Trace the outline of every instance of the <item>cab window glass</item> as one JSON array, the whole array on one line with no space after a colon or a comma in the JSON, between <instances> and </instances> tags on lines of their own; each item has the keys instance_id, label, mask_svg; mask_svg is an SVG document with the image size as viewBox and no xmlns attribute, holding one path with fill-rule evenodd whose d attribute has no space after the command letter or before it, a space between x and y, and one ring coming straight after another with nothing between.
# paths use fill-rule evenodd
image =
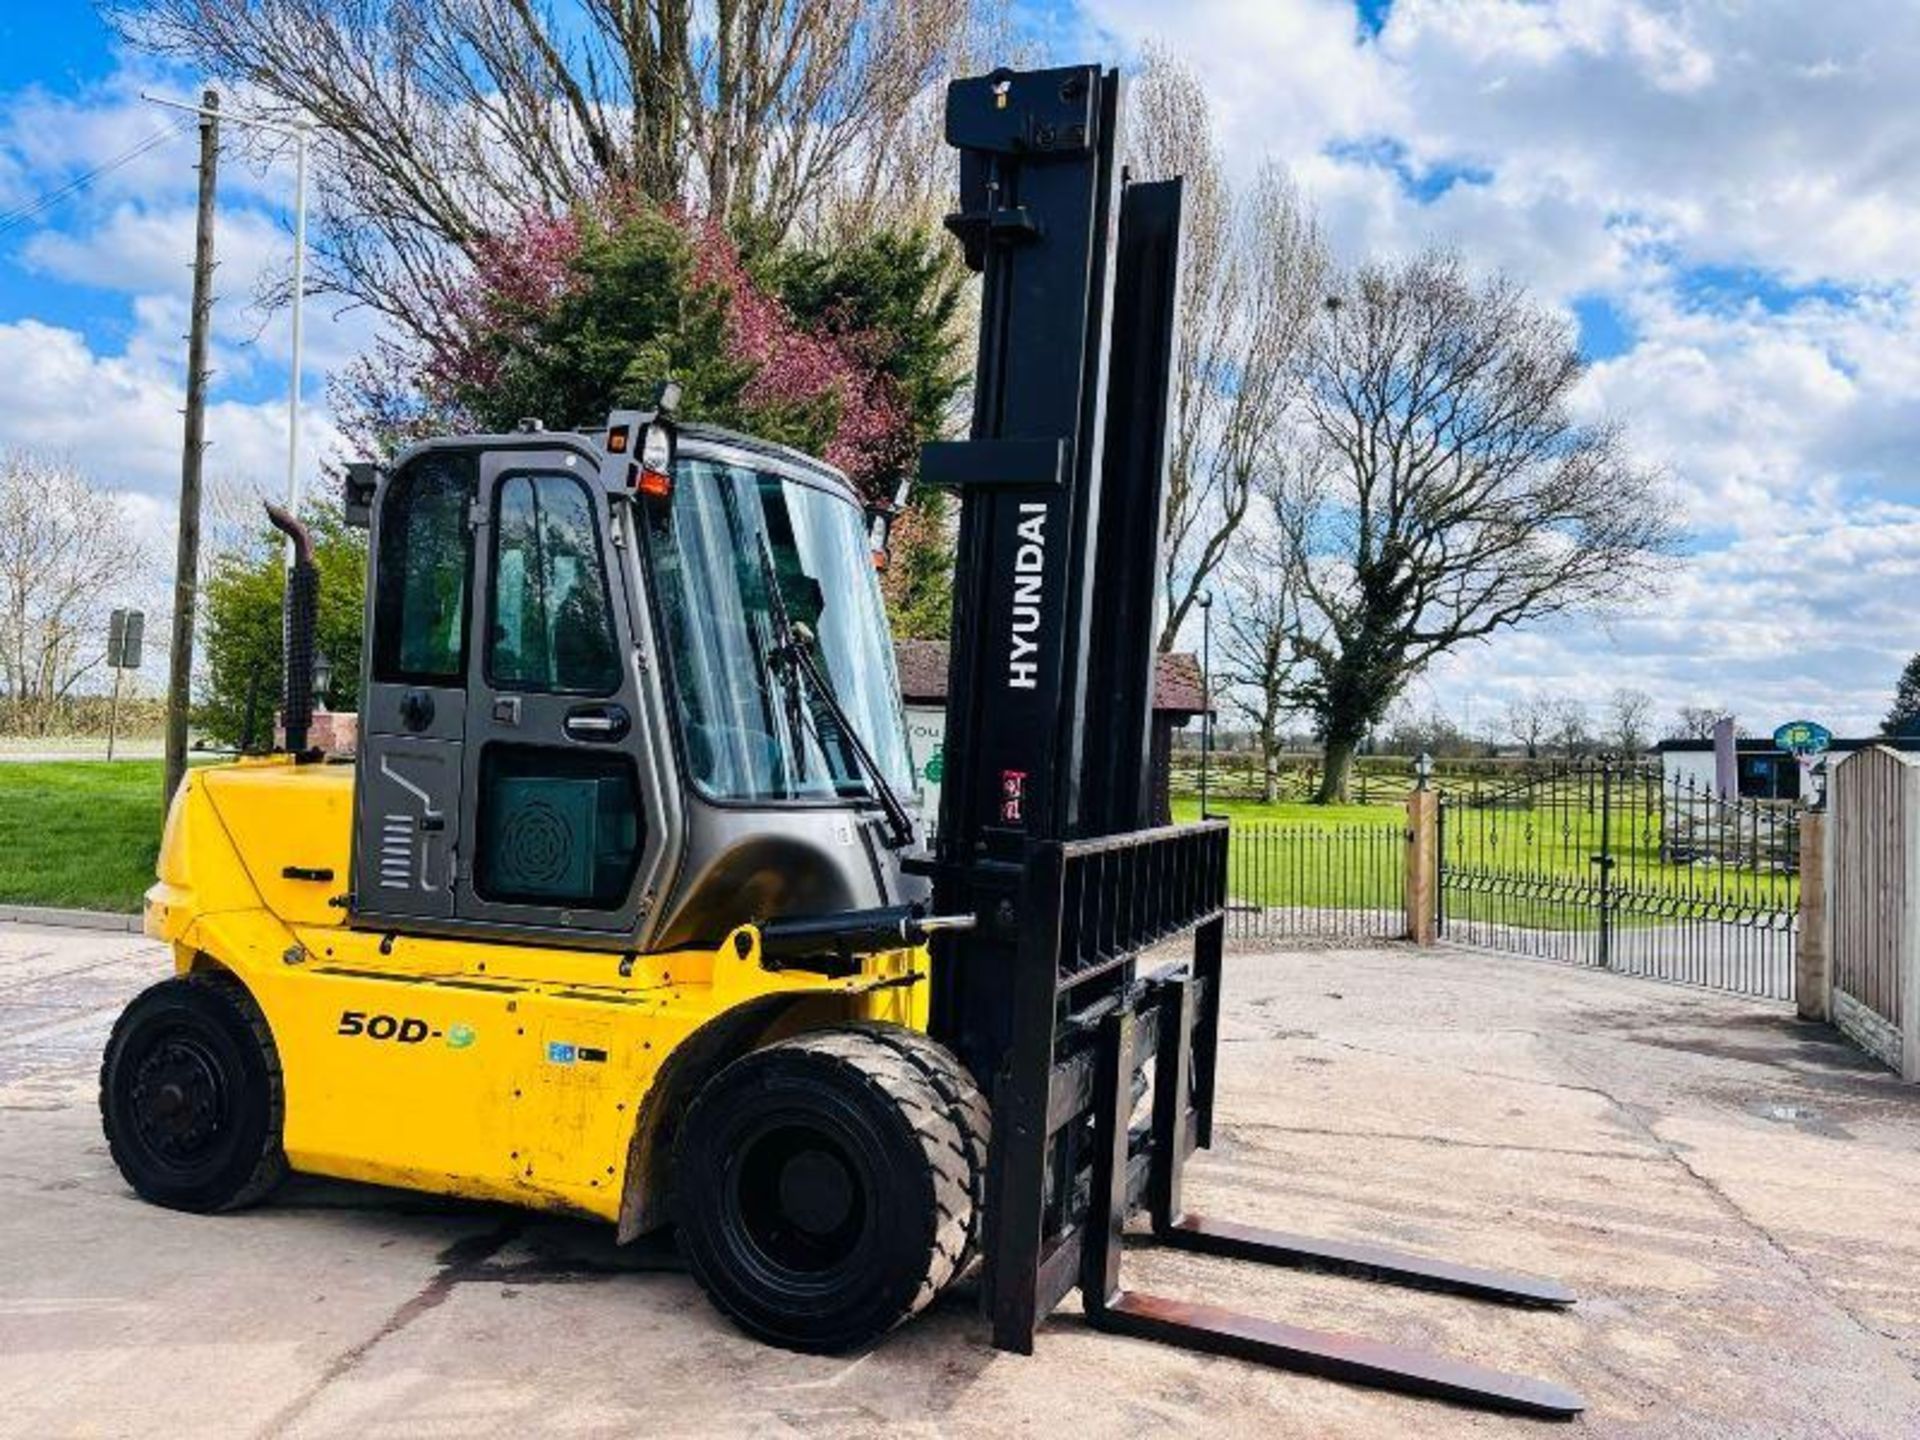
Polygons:
<instances>
[{"instance_id":1,"label":"cab window glass","mask_svg":"<svg viewBox=\"0 0 1920 1440\"><path fill-rule=\"evenodd\" d=\"M600 557L590 492L577 479L560 473L509 476L499 487L496 517L492 623L488 647L488 677L499 688L586 694L609 694L619 687L619 665L606 580Z\"/></svg>"},{"instance_id":2,"label":"cab window glass","mask_svg":"<svg viewBox=\"0 0 1920 1440\"><path fill-rule=\"evenodd\" d=\"M795 671L776 660L775 596L859 735L897 791L911 788L904 724L887 619L860 508L848 496L776 473L721 459L683 456L676 462L670 506L647 506L649 551L666 656L671 665L688 768L697 786L714 798L730 800L808 800L869 795L868 781L838 727Z\"/></svg>"},{"instance_id":3,"label":"cab window glass","mask_svg":"<svg viewBox=\"0 0 1920 1440\"><path fill-rule=\"evenodd\" d=\"M390 480L382 507L375 612L374 678L379 681L413 684L462 684L465 670L466 606L471 549L467 509L474 485L472 457L454 454L428 454L409 465Z\"/></svg>"}]
</instances>

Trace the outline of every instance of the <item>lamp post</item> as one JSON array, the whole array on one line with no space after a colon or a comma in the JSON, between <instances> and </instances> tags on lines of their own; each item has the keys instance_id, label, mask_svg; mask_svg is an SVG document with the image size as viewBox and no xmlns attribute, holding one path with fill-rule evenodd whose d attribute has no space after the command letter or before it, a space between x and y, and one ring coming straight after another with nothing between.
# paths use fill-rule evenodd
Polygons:
<instances>
[{"instance_id":1,"label":"lamp post","mask_svg":"<svg viewBox=\"0 0 1920 1440\"><path fill-rule=\"evenodd\" d=\"M331 686L333 675L332 663L323 650L316 650L313 666L313 682L316 710L323 712L328 709L326 698Z\"/></svg>"},{"instance_id":2,"label":"lamp post","mask_svg":"<svg viewBox=\"0 0 1920 1440\"><path fill-rule=\"evenodd\" d=\"M1203 619L1203 640L1202 663L1203 679L1202 748L1200 778L1201 820L1209 819L1209 789L1211 738L1213 718L1210 647L1212 592L1208 591L1197 597Z\"/></svg>"}]
</instances>

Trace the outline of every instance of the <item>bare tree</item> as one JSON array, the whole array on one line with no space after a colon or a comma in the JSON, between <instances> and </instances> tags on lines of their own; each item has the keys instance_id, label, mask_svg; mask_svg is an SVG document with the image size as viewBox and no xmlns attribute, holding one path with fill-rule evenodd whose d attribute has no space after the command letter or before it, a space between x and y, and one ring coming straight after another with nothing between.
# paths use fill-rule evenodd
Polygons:
<instances>
[{"instance_id":1,"label":"bare tree","mask_svg":"<svg viewBox=\"0 0 1920 1440\"><path fill-rule=\"evenodd\" d=\"M954 201L954 155L945 138L945 85L936 82L924 87L904 105L886 108L847 149L835 171L799 200L793 230L810 245L826 249L858 241L883 228L916 227L937 232ZM1044 63L1044 57L1014 23L1007 0L965 0L944 37L947 75L975 73L997 65L1024 69ZM956 266L961 263L957 249L942 247ZM965 406L956 409L956 419L965 420Z\"/></svg>"},{"instance_id":2,"label":"bare tree","mask_svg":"<svg viewBox=\"0 0 1920 1440\"><path fill-rule=\"evenodd\" d=\"M1628 687L1617 687L1608 700L1608 739L1613 749L1621 758L1631 758L1642 753L1650 742L1650 729L1653 706L1652 697L1642 690Z\"/></svg>"},{"instance_id":3,"label":"bare tree","mask_svg":"<svg viewBox=\"0 0 1920 1440\"><path fill-rule=\"evenodd\" d=\"M1536 693L1509 701L1506 711L1506 731L1513 740L1524 747L1527 758L1537 760L1543 743L1553 728L1554 716L1552 702Z\"/></svg>"},{"instance_id":4,"label":"bare tree","mask_svg":"<svg viewBox=\"0 0 1920 1440\"><path fill-rule=\"evenodd\" d=\"M1584 754L1591 748L1592 740L1589 716L1586 704L1576 699L1564 698L1552 703L1551 741L1565 758L1574 759Z\"/></svg>"},{"instance_id":5,"label":"bare tree","mask_svg":"<svg viewBox=\"0 0 1920 1440\"><path fill-rule=\"evenodd\" d=\"M593 208L613 192L667 205L687 203L752 235L776 239L841 186L891 186L910 142L925 151L928 97L955 65L987 0L421 0L113 0L108 9L123 36L245 89L256 109L317 125L316 283L374 308L417 337L429 332L487 238L531 212Z\"/></svg>"},{"instance_id":6,"label":"bare tree","mask_svg":"<svg viewBox=\"0 0 1920 1440\"><path fill-rule=\"evenodd\" d=\"M1710 705L1682 705L1675 713L1673 737L1683 739L1711 739L1718 722L1730 713L1724 706Z\"/></svg>"},{"instance_id":7,"label":"bare tree","mask_svg":"<svg viewBox=\"0 0 1920 1440\"><path fill-rule=\"evenodd\" d=\"M1289 636L1290 613L1297 599L1285 582L1285 570L1271 538L1251 537L1221 569L1226 583L1219 637L1221 674L1228 703L1249 725L1262 760L1262 797L1270 805L1278 799L1279 762L1288 737L1284 725L1297 711L1292 694L1297 660Z\"/></svg>"},{"instance_id":8,"label":"bare tree","mask_svg":"<svg viewBox=\"0 0 1920 1440\"><path fill-rule=\"evenodd\" d=\"M16 733L45 734L63 702L86 676L104 663L108 612L115 597L143 580L144 553L114 497L95 488L70 464L14 449L0 456L0 727Z\"/></svg>"},{"instance_id":9,"label":"bare tree","mask_svg":"<svg viewBox=\"0 0 1920 1440\"><path fill-rule=\"evenodd\" d=\"M1433 758L1458 759L1482 753L1484 743L1435 705L1430 704L1423 713L1403 699L1395 705L1380 736L1376 753L1413 757L1424 752Z\"/></svg>"},{"instance_id":10,"label":"bare tree","mask_svg":"<svg viewBox=\"0 0 1920 1440\"><path fill-rule=\"evenodd\" d=\"M1287 476L1277 507L1302 601L1292 635L1305 667L1297 696L1317 717L1328 755L1319 800L1344 799L1354 751L1406 684L1438 655L1543 617L1643 600L1677 541L1674 507L1658 477L1629 460L1617 427L1576 422L1568 404L1583 367L1567 324L1504 277L1475 282L1450 253L1430 252L1396 265L1367 265L1342 280L1306 343L1300 470Z\"/></svg>"},{"instance_id":11,"label":"bare tree","mask_svg":"<svg viewBox=\"0 0 1920 1440\"><path fill-rule=\"evenodd\" d=\"M1185 176L1181 365L1176 377L1167 487L1167 532L1163 563L1165 610L1159 648L1170 651L1198 596L1209 588L1249 513L1255 480L1278 471L1287 448L1284 422L1294 388L1294 360L1320 299L1328 260L1317 224L1282 167L1269 163L1237 192L1227 178L1213 133L1208 93L1192 71L1166 52L1148 47L1145 66L1130 95L1129 167L1140 179Z\"/></svg>"}]
</instances>

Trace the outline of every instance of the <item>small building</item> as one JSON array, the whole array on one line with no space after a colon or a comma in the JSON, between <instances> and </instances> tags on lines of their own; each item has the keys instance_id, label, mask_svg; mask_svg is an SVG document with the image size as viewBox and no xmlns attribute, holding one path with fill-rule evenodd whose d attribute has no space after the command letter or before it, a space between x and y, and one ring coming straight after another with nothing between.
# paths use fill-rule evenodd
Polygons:
<instances>
[{"instance_id":1,"label":"small building","mask_svg":"<svg viewBox=\"0 0 1920 1440\"><path fill-rule=\"evenodd\" d=\"M948 674L948 643L935 640L897 640L895 650L914 770L922 793L923 814L930 828L938 816ZM1154 823L1171 823L1170 786L1172 734L1207 709L1203 674L1197 657L1187 651L1157 655L1152 717L1150 760Z\"/></svg>"},{"instance_id":2,"label":"small building","mask_svg":"<svg viewBox=\"0 0 1920 1440\"><path fill-rule=\"evenodd\" d=\"M1739 799L1794 800L1800 799L1802 771L1798 757L1777 747L1770 737L1748 737L1735 740L1735 764ZM1661 762L1663 783L1709 795L1716 785L1716 759L1712 739L1664 739L1653 747ZM1920 752L1920 736L1833 739L1829 752L1835 757L1878 745L1905 752Z\"/></svg>"}]
</instances>

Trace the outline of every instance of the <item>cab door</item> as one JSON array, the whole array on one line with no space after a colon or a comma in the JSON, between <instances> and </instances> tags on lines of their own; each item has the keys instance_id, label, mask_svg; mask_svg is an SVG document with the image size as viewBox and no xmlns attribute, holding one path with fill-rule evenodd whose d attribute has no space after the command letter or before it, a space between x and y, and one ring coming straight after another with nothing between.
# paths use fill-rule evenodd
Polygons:
<instances>
[{"instance_id":1,"label":"cab door","mask_svg":"<svg viewBox=\"0 0 1920 1440\"><path fill-rule=\"evenodd\" d=\"M453 915L464 764L472 554L470 509L476 493L477 465L472 452L437 448L419 454L385 481L372 521L373 568L367 603L368 646L362 687L352 891L355 918L446 918Z\"/></svg>"},{"instance_id":2,"label":"cab door","mask_svg":"<svg viewBox=\"0 0 1920 1440\"><path fill-rule=\"evenodd\" d=\"M481 506L474 595L476 641L469 656L463 768L462 877L455 909L460 918L537 930L632 935L638 911L636 876L648 836L635 753L642 742L630 622L607 496L595 465L569 449L486 455L480 467Z\"/></svg>"}]
</instances>

